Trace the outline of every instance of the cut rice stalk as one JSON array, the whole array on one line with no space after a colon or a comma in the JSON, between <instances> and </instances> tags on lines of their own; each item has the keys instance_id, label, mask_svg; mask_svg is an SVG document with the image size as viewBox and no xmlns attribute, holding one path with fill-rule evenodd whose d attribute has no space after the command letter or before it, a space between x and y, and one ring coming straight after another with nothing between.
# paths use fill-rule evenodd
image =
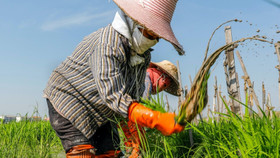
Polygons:
<instances>
[{"instance_id":1,"label":"cut rice stalk","mask_svg":"<svg viewBox=\"0 0 280 158\"><path fill-rule=\"evenodd\" d=\"M206 106L207 100L208 102L207 87L208 79L210 75L210 69L212 65L216 62L216 60L223 51L228 49L238 43L243 42L246 40L256 40L270 43L272 43L268 41L255 36L253 37L243 38L241 39L225 45L220 48L213 53L203 62L201 67L196 75L196 76L191 87L191 89L186 96L180 107L179 113L176 119L177 122L182 125L186 125L187 123L192 121L198 113L200 113Z\"/></svg>"}]
</instances>

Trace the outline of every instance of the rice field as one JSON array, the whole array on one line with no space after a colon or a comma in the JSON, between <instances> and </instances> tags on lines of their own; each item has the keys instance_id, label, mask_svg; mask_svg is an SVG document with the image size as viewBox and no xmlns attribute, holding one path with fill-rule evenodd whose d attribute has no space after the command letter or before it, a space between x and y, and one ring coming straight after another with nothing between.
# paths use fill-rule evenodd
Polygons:
<instances>
[{"instance_id":1,"label":"rice field","mask_svg":"<svg viewBox=\"0 0 280 158\"><path fill-rule=\"evenodd\" d=\"M249 116L249 109L247 105L243 104L245 108L245 116L241 118L230 111L227 105L225 105L228 111L227 114L223 114L219 122L211 119L202 121L198 124L189 124L193 130L193 134L195 145L190 148L189 135L187 128L182 133L173 135L169 137L164 137L154 130L148 131L146 136L147 138L148 151L144 157L168 157L175 158L179 157L183 158L188 157L246 157L250 158L254 157L270 157L274 158L279 157L280 147L279 149L280 142L279 144L280 137L279 133L280 125L280 119L273 112L273 116L267 116L263 111L263 117L260 117L256 112L251 116ZM161 100L157 105L163 105ZM157 104L154 102L153 107Z\"/></svg>"},{"instance_id":2,"label":"rice field","mask_svg":"<svg viewBox=\"0 0 280 158\"><path fill-rule=\"evenodd\" d=\"M4 125L2 120L0 124L0 157L7 158L37 158L52 157L56 157L63 149L59 139L56 135L49 122L45 121L37 121L29 122L31 121L11 122Z\"/></svg>"},{"instance_id":3,"label":"rice field","mask_svg":"<svg viewBox=\"0 0 280 158\"><path fill-rule=\"evenodd\" d=\"M230 112L223 114L219 122L211 119L195 124L191 124L181 133L166 137L161 135L158 131L151 129L146 129L146 134L143 139L143 157L148 158L166 158L207 157L249 157L270 157L274 158L279 156L280 137L279 133L280 129L280 120L274 113L273 116L268 116L263 113L264 117L259 117L256 112L255 114L249 117L248 108L244 117L242 118ZM6 124L0 123L0 157L19 158L30 158L59 157L63 157L63 149L60 142L48 121L42 121L34 122L25 121L21 122L13 122ZM165 111L163 96L150 100L143 101L145 105L161 111ZM190 147L188 128L193 128L194 146ZM123 148L123 142L121 142L122 150Z\"/></svg>"}]
</instances>

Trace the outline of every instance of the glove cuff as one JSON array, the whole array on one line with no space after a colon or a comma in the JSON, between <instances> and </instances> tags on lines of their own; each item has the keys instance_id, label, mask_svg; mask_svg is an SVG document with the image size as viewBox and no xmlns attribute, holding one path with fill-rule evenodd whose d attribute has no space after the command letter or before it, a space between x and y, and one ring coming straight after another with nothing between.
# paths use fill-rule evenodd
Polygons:
<instances>
[{"instance_id":1,"label":"glove cuff","mask_svg":"<svg viewBox=\"0 0 280 158\"><path fill-rule=\"evenodd\" d=\"M132 115L132 112L136 106L140 105L142 105L137 102L132 102L130 106L129 105L128 114L128 119L131 120L132 120L132 116L131 118Z\"/></svg>"}]
</instances>

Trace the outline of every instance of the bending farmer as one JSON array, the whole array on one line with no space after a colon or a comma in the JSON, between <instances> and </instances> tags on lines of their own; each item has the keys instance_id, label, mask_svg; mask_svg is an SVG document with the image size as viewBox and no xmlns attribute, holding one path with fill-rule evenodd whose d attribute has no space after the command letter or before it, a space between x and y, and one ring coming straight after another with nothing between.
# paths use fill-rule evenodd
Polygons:
<instances>
[{"instance_id":1,"label":"bending farmer","mask_svg":"<svg viewBox=\"0 0 280 158\"><path fill-rule=\"evenodd\" d=\"M144 127L155 128L162 132L165 136L174 133L180 132L185 128L174 121L175 113L160 113L145 107L138 103L145 89L145 82L146 71L149 65L151 56L151 48L162 38L171 43L180 55L184 54L183 49L175 37L171 28L170 23L176 4L177 0L167 0L163 1L153 0L114 0L121 10L117 12L112 24L98 30L85 37L70 56L55 69L51 75L44 92L48 104L50 120L52 126L61 140L63 146L69 158L80 157L97 157L99 156L118 157L118 150L113 143L119 140L112 140L112 135L115 125L110 121L116 117L122 117L127 119Z\"/></svg>"}]
</instances>

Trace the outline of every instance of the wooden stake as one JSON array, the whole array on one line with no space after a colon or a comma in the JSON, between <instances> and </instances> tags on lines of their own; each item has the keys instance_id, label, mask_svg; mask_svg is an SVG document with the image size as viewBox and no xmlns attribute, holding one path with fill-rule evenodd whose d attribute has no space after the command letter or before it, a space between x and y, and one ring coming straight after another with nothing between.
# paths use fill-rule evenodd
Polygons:
<instances>
[{"instance_id":1,"label":"wooden stake","mask_svg":"<svg viewBox=\"0 0 280 158\"><path fill-rule=\"evenodd\" d=\"M278 80L279 94L279 101L280 99L280 42L279 40L276 44L275 42L275 46L277 57L278 57L279 65L276 66L277 70L278 68L279 76Z\"/></svg>"},{"instance_id":2,"label":"wooden stake","mask_svg":"<svg viewBox=\"0 0 280 158\"><path fill-rule=\"evenodd\" d=\"M219 112L219 105L218 101L219 97L218 93L217 78L215 75L215 79L214 92L215 90L213 103L214 109L214 113L217 112ZM218 116L217 119L218 123L219 121L219 116L220 115L214 114Z\"/></svg>"},{"instance_id":3,"label":"wooden stake","mask_svg":"<svg viewBox=\"0 0 280 158\"><path fill-rule=\"evenodd\" d=\"M265 114L268 116L270 112L268 111L270 111L269 102L269 94L267 97L266 109Z\"/></svg>"},{"instance_id":4,"label":"wooden stake","mask_svg":"<svg viewBox=\"0 0 280 158\"><path fill-rule=\"evenodd\" d=\"M227 68L227 72L225 72L229 74L225 76L228 77L227 82L228 90L228 94L234 98L238 100L240 99L239 86L237 74L235 69L234 52L234 47L232 47L226 51ZM231 43L232 41L232 34L230 25L225 27L225 32L226 44ZM234 113L239 114L240 114L241 109L240 108L240 104L236 101L232 99L231 99L233 110Z\"/></svg>"},{"instance_id":5,"label":"wooden stake","mask_svg":"<svg viewBox=\"0 0 280 158\"><path fill-rule=\"evenodd\" d=\"M166 106L168 112L170 109L169 103L167 95L165 95L166 97Z\"/></svg>"},{"instance_id":6,"label":"wooden stake","mask_svg":"<svg viewBox=\"0 0 280 158\"><path fill-rule=\"evenodd\" d=\"M264 82L262 82L262 108L264 112L265 110L266 96L265 85L264 87Z\"/></svg>"},{"instance_id":7,"label":"wooden stake","mask_svg":"<svg viewBox=\"0 0 280 158\"><path fill-rule=\"evenodd\" d=\"M178 74L178 78L180 90L179 91L180 95L178 104L179 104L178 108L180 109L181 104L184 99L184 97L181 80L181 74L179 65L179 61L177 59L177 66Z\"/></svg>"},{"instance_id":8,"label":"wooden stake","mask_svg":"<svg viewBox=\"0 0 280 158\"><path fill-rule=\"evenodd\" d=\"M213 119L214 121L216 119L215 115L216 117L216 97L214 95L213 100L213 112L212 114L213 116L212 115Z\"/></svg>"},{"instance_id":9,"label":"wooden stake","mask_svg":"<svg viewBox=\"0 0 280 158\"><path fill-rule=\"evenodd\" d=\"M240 97L236 99L239 101L241 101L241 97L240 93L241 95L240 90L239 79L238 74L236 71L237 76L236 74L237 85L238 89L237 87L238 91L238 95L239 93L238 97ZM243 110L243 105L239 103L240 107L240 114L242 118L243 116L243 112L242 108Z\"/></svg>"},{"instance_id":10,"label":"wooden stake","mask_svg":"<svg viewBox=\"0 0 280 158\"><path fill-rule=\"evenodd\" d=\"M253 100L253 95L250 91L249 94L248 103L251 109L253 109L253 103L254 105ZM250 116L254 115L253 114L253 110L248 111L250 112ZM260 112L259 111L259 113L260 113Z\"/></svg>"},{"instance_id":11,"label":"wooden stake","mask_svg":"<svg viewBox=\"0 0 280 158\"><path fill-rule=\"evenodd\" d=\"M251 109L248 108L249 116L252 116L253 113L252 108L252 99L250 94L250 90L249 92L248 89L246 79L248 79L244 76L242 76L242 79L244 79L244 90L245 100L247 97L248 101L248 107L251 107L249 108Z\"/></svg>"},{"instance_id":12,"label":"wooden stake","mask_svg":"<svg viewBox=\"0 0 280 158\"><path fill-rule=\"evenodd\" d=\"M223 105L224 105L221 99L221 92L222 94L221 89L221 83L219 86L218 96L220 97L218 97L219 101L218 99L219 105L219 109L220 107L219 112L222 113L223 113ZM221 116L221 115L220 114L220 116Z\"/></svg>"},{"instance_id":13,"label":"wooden stake","mask_svg":"<svg viewBox=\"0 0 280 158\"><path fill-rule=\"evenodd\" d=\"M223 96L223 99L226 104L227 104L227 101L226 96ZM228 111L225 109L227 111L225 113ZM223 102L223 104L224 104L224 103Z\"/></svg>"},{"instance_id":14,"label":"wooden stake","mask_svg":"<svg viewBox=\"0 0 280 158\"><path fill-rule=\"evenodd\" d=\"M271 101L270 93L268 93L267 98L267 105L266 103L267 109L267 116L271 118L273 114L272 111L273 113L273 109L276 108L272 106Z\"/></svg>"},{"instance_id":15,"label":"wooden stake","mask_svg":"<svg viewBox=\"0 0 280 158\"><path fill-rule=\"evenodd\" d=\"M251 93L256 104L258 111L259 115L262 116L262 114L260 110L260 108L261 108L258 100L254 90L253 87L252 83L248 74L246 68L240 55L239 51L236 51L236 54L238 58L241 65L242 69L244 73L244 79L248 85L250 93Z\"/></svg>"}]
</instances>

